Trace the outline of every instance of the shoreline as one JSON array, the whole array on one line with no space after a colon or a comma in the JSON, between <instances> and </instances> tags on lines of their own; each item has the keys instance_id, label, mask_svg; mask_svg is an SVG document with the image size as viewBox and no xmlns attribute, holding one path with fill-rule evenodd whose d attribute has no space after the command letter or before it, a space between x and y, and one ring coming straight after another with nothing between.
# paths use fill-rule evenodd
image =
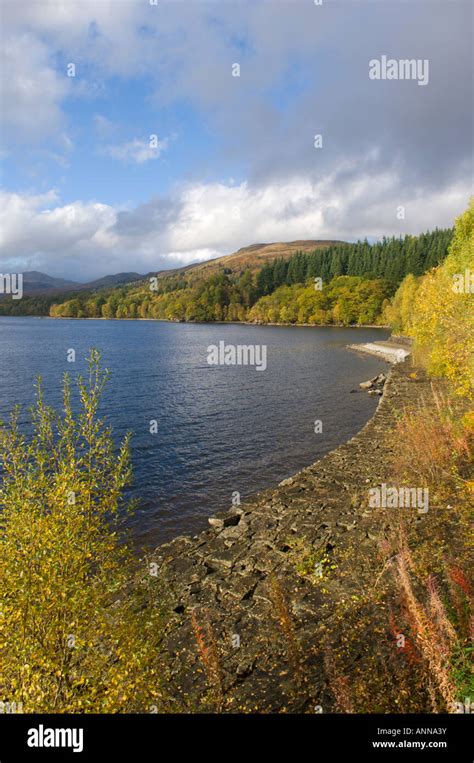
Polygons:
<instances>
[{"instance_id":1,"label":"shoreline","mask_svg":"<svg viewBox=\"0 0 474 763\"><path fill-rule=\"evenodd\" d=\"M312 464L284 480L276 487L261 491L241 505L222 511L209 518L210 528L192 537L183 535L157 547L147 558L163 571L163 582L169 597L171 615L165 648L173 693L178 704L199 700L206 691L206 679L197 652L191 614L196 613L213 624L216 634L239 634L239 649L224 648L225 689L233 696L230 712L241 712L250 707L266 712L300 712L317 703L333 709L335 703L328 695L324 674L324 655L308 667L308 682L304 696L288 696L288 679L282 680L281 673L285 660L273 610L272 585L277 580L294 618L303 654L313 652L323 623L326 632L337 634L341 625L334 611L345 596L352 596L350 578L356 573L357 587L372 584L379 557L379 543L386 518L384 512L368 511L367 489L390 479L388 434L395 425L398 411L407 404L418 402L428 381L420 378L415 385L410 375L411 363L393 364L375 413L356 435ZM299 544L307 544L312 557L328 560L328 578L323 587L309 575L301 576L295 567L294 550ZM274 639L268 642L267 632L275 627Z\"/></svg>"},{"instance_id":2,"label":"shoreline","mask_svg":"<svg viewBox=\"0 0 474 763\"><path fill-rule=\"evenodd\" d=\"M260 327L289 327L298 328L302 327L313 328L343 328L347 329L352 328L365 328L382 329L390 331L392 327L382 324L338 324L290 323L278 323L270 322L266 323L250 321L195 321L177 320L162 318L120 318L88 317L25 315L14 315L0 314L0 318L30 318L56 320L87 321L111 321L115 322L132 321L137 321L162 322L174 324L195 325L242 325Z\"/></svg>"},{"instance_id":3,"label":"shoreline","mask_svg":"<svg viewBox=\"0 0 474 763\"><path fill-rule=\"evenodd\" d=\"M347 349L362 353L371 355L382 359L392 364L397 364L406 360L411 354L411 346L397 342L390 337L389 340L385 341L367 343L353 344L347 345Z\"/></svg>"}]
</instances>

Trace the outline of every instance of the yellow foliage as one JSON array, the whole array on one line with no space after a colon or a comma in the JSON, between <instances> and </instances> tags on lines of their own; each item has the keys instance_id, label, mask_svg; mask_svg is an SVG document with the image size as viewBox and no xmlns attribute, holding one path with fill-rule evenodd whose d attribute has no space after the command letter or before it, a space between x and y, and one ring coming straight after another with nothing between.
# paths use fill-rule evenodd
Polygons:
<instances>
[{"instance_id":1,"label":"yellow foliage","mask_svg":"<svg viewBox=\"0 0 474 763\"><path fill-rule=\"evenodd\" d=\"M454 236L448 256L444 262L417 281L409 275L400 286L391 305L385 307L385 318L395 330L400 331L413 337L415 359L423 364L431 375L445 377L451 380L454 389L459 394L470 398L474 397L474 294L472 290L472 280L474 276L474 199L472 199L467 210L456 220Z\"/></svg>"},{"instance_id":2,"label":"yellow foliage","mask_svg":"<svg viewBox=\"0 0 474 763\"><path fill-rule=\"evenodd\" d=\"M392 301L385 306L383 313L383 322L387 323L398 333L402 332L407 335L410 335L412 326L412 315L413 305L418 288L420 279L418 279L412 274L408 274L403 281L397 291Z\"/></svg>"},{"instance_id":3,"label":"yellow foliage","mask_svg":"<svg viewBox=\"0 0 474 763\"><path fill-rule=\"evenodd\" d=\"M107 375L100 371L98 353L90 353L88 385L79 380L80 414L73 416L70 381L65 376L63 416L59 416L45 404L40 381L33 417L33 432L29 442L20 430L18 410L13 413L9 427L0 426L0 456L3 468L3 482L0 492L0 569L2 582L0 593L0 701L22 703L25 712L115 712L144 711L160 697L155 674L162 619L155 605L150 607L151 579L138 584L130 553L119 541L116 525L122 501L121 493L131 476L127 439L116 453L110 432L96 414Z\"/></svg>"}]
</instances>

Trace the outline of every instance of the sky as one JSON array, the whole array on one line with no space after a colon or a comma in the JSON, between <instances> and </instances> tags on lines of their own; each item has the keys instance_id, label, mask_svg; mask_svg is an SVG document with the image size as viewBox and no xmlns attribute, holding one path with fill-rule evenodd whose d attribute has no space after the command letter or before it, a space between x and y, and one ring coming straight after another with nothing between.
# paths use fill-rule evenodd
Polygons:
<instances>
[{"instance_id":1,"label":"sky","mask_svg":"<svg viewBox=\"0 0 474 763\"><path fill-rule=\"evenodd\" d=\"M2 27L0 89L1 129L0 272L39 270L58 277L84 281L123 271L146 273L216 257L254 243L306 239L369 240L452 225L472 194L473 164L472 2L466 0L221 0L0 0ZM420 79L375 79L370 76L370 61L386 59L428 62L428 82L419 85Z\"/></svg>"}]
</instances>

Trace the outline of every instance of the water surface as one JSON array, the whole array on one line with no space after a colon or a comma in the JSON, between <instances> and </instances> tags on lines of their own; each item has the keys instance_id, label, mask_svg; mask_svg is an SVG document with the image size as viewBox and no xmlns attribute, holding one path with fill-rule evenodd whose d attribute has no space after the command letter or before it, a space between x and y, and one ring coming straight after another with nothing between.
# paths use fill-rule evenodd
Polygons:
<instances>
[{"instance_id":1,"label":"water surface","mask_svg":"<svg viewBox=\"0 0 474 763\"><path fill-rule=\"evenodd\" d=\"M33 379L39 374L43 377L47 402L60 405L60 381L63 373L86 373L85 355L92 346L98 348L112 374L101 409L118 439L131 429L135 480L132 493L141 499L141 507L130 522L137 543L155 544L183 533L195 533L207 526L207 516L230 505L232 494L239 491L241 500L290 476L354 435L373 414L378 401L365 393L351 394L349 390L388 367L384 361L346 351L347 343L377 341L389 336L385 329L351 329L323 327L268 327L231 324L183 324L147 321L61 320L1 317L0 322L0 418L5 419L14 404L32 405L34 398ZM222 340L229 344L262 344L267 346L267 369L261 372L250 366L210 366L207 362L207 347ZM67 363L67 349L76 350L76 363ZM158 421L158 433L150 434L150 420ZM323 431L316 435L313 422L321 419Z\"/></svg>"}]
</instances>

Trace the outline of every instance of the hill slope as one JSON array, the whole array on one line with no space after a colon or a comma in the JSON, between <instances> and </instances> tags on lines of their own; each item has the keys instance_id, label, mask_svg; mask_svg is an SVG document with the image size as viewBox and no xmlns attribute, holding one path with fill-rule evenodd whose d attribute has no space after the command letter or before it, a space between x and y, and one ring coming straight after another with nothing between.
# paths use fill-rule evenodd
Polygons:
<instances>
[{"instance_id":1,"label":"hill slope","mask_svg":"<svg viewBox=\"0 0 474 763\"><path fill-rule=\"evenodd\" d=\"M80 286L78 283L71 280L53 277L38 271L27 271L23 273L23 285L24 293L35 293L44 292L53 289L73 289Z\"/></svg>"},{"instance_id":2,"label":"hill slope","mask_svg":"<svg viewBox=\"0 0 474 763\"><path fill-rule=\"evenodd\" d=\"M288 259L297 251L309 252L345 242L334 240L298 240L288 242L258 243L241 248L236 252L203 262L169 270L165 270L148 274L149 276L156 275L160 278L181 273L194 274L199 278L206 278L216 272L223 271L230 273L239 273L247 269L255 272L265 264L279 258Z\"/></svg>"},{"instance_id":3,"label":"hill slope","mask_svg":"<svg viewBox=\"0 0 474 763\"><path fill-rule=\"evenodd\" d=\"M265 263L278 258L287 259L297 251L307 252L326 247L339 242L314 240L300 240L300 241L254 244L240 249L236 252L214 259L192 264L178 268L156 271L152 271L146 275L133 272L123 272L107 276L84 283L54 277L38 271L26 271L23 275L23 290L25 296L64 294L68 292L93 291L121 286L145 280L152 276L160 278L177 275L181 273L195 274L198 279L206 278L216 272L223 271L230 273L238 273L248 268L254 272L262 267Z\"/></svg>"}]
</instances>

